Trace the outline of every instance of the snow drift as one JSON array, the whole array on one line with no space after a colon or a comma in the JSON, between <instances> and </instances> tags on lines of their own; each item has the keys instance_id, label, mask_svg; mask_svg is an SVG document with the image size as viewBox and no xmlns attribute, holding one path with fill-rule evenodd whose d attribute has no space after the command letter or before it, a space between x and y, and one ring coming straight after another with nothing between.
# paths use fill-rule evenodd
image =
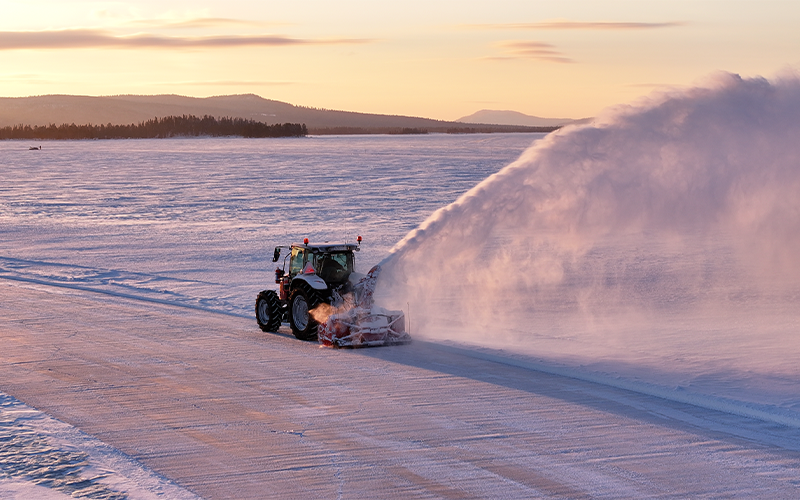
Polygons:
<instances>
[{"instance_id":1,"label":"snow drift","mask_svg":"<svg viewBox=\"0 0 800 500\"><path fill-rule=\"evenodd\" d=\"M718 73L700 87L656 93L633 105L613 108L589 125L565 128L536 143L515 162L481 182L450 205L439 210L397 244L383 266L382 301L408 310L412 335L436 339L453 339L498 348L512 347L547 359L616 375L626 374L683 389L688 387L760 403L800 408L797 329L800 316L800 79L791 76L770 80Z\"/></svg>"}]
</instances>

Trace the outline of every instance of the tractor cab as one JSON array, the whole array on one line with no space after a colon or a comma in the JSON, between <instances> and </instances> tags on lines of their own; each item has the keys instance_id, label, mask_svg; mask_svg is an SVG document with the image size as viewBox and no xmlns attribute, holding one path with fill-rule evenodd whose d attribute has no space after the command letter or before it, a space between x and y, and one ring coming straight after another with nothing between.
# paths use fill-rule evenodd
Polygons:
<instances>
[{"instance_id":1,"label":"tractor cab","mask_svg":"<svg viewBox=\"0 0 800 500\"><path fill-rule=\"evenodd\" d=\"M350 276L355 270L355 261L354 252L360 250L359 245L343 243L333 244L310 244L306 241L302 244L293 244L287 247L276 247L273 256L273 262L277 262L281 258L283 248L290 251L284 257L283 268L276 268L276 283L281 285L279 292L282 300L288 299L291 289L291 284L298 276L307 281L311 279L311 274L320 279L313 281L317 285L321 279L327 289L333 289L347 283Z\"/></svg>"}]
</instances>

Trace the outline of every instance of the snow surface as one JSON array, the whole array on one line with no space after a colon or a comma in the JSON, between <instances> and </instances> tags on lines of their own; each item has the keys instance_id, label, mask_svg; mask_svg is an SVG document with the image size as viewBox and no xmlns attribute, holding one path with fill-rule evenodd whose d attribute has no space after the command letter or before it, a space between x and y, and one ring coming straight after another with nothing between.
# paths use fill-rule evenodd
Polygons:
<instances>
[{"instance_id":1,"label":"snow surface","mask_svg":"<svg viewBox=\"0 0 800 500\"><path fill-rule=\"evenodd\" d=\"M367 240L358 256L358 270L366 271L383 257L391 246L441 204L450 202L480 179L502 168L542 134L408 137L326 137L297 140L194 139L118 141L43 142L43 150L29 151L27 142L0 141L0 280L26 288L44 288L66 293L98 293L139 302L175 305L253 319L252 306L256 292L270 285L272 247L309 237L314 241L353 241L358 233ZM12 430L22 428L47 442L47 452L28 447L18 456L41 456L57 461L65 450L79 446L89 459L105 468L104 482L115 480L130 498L151 498L146 469L121 468L118 460L83 446L89 438L6 395L2 415ZM27 472L8 466L0 484L0 498L60 498L67 493L37 485ZM168 498L181 498L178 488L174 488ZM96 321L89 317L76 317L79 323ZM17 407L31 417L21 421ZM49 316L50 306L42 304L42 314ZM66 326L63 317L54 324Z\"/></svg>"},{"instance_id":2,"label":"snow surface","mask_svg":"<svg viewBox=\"0 0 800 500\"><path fill-rule=\"evenodd\" d=\"M150 500L161 498L193 500L198 497L145 468L140 464L104 443L34 409L5 394L0 394L0 460L2 467L0 486L0 498L52 500L70 498L89 498L115 500L127 498Z\"/></svg>"},{"instance_id":3,"label":"snow surface","mask_svg":"<svg viewBox=\"0 0 800 500\"><path fill-rule=\"evenodd\" d=\"M250 316L254 291L270 285L273 247L309 238L315 242L366 239L357 261L359 271L366 272L400 239L436 209L452 201L483 178L513 161L539 134L516 135L323 137L269 140L219 139L88 141L43 143L42 151L28 151L26 142L0 142L4 168L0 172L0 275L10 279L45 282L68 287L83 287Z\"/></svg>"},{"instance_id":4,"label":"snow surface","mask_svg":"<svg viewBox=\"0 0 800 500\"><path fill-rule=\"evenodd\" d=\"M103 294L15 282L0 285L1 380L7 392L109 444L180 485L207 499L320 498L749 498L796 498L800 480L800 435L791 428L719 412L471 356L447 346L417 341L407 346L340 351L297 340L287 332L264 334L248 319Z\"/></svg>"},{"instance_id":5,"label":"snow surface","mask_svg":"<svg viewBox=\"0 0 800 500\"><path fill-rule=\"evenodd\" d=\"M287 377L274 380L282 394L303 394L282 400L287 410L260 408L259 412L293 411L309 429L332 414L317 405L329 395L302 386L289 373L308 361L302 380L317 380L320 368L342 358L370 380L389 373L399 386L382 380L370 391L355 380L340 381L349 400L325 403L360 412L375 426L381 399L399 389L412 406L392 406L401 427L429 406L437 408L417 445L438 451L419 455L408 428L397 436L396 450L415 477L476 478L474 464L507 478L549 469L536 487L461 485L466 490L441 490L440 497L466 491L474 495L569 496L579 490L546 489L555 476L577 486L584 474L594 475L590 496L623 497L655 496L661 486L689 496L739 495L788 497L798 483L795 429L800 421L798 317L795 257L797 158L797 82L738 81L731 78L707 88L667 95L610 116L604 124L568 129L549 135L379 136L261 140L231 139L47 142L35 152L24 142L0 142L0 272L9 346L8 377L1 389L107 440L155 470L213 498L222 487L191 478L171 460L105 426L103 416L36 390L49 360L155 373L185 363L186 378L175 386L203 391L204 375L242 372L213 394L223 399L256 373L258 355L271 362L287 358ZM272 287L272 247L309 237L314 242L353 240L357 234L365 238L356 264L363 273L394 249L394 279L382 282L388 307L405 309L416 344L357 356L309 350L309 344L257 332L252 309L257 291ZM600 416L577 403L554 412L578 414L576 425L598 422L589 435L550 414L539 430L527 420L541 400L528 399L534 388L486 393L494 375L543 383L543 371L573 378L561 391L603 393ZM790 427L763 428L739 416L728 421L711 410L697 413L662 399L643 399L609 410L627 395L573 380L582 379ZM566 470L536 458L540 446L563 458L554 441L518 448L519 435L560 435L579 454ZM487 433L468 468L433 442L435 432L457 439L472 439L484 425ZM103 388L122 390L112 377L103 383L60 377L46 383L81 401ZM687 472L657 478L649 457L659 441L670 449L668 465L694 471L703 463L717 464L688 482ZM604 475L596 466L615 449L635 464L620 476ZM669 415L689 427L654 430L636 413L645 406L647 415ZM487 467L502 447L525 463L520 469ZM213 351L226 342L251 364L227 366ZM482 419L497 412L518 431L495 434ZM35 336L53 314L61 326L51 343ZM182 326L192 315L209 323L198 340ZM696 430L713 445L694 454L687 436ZM339 456L338 444L298 431L315 445ZM619 436L620 420L604 420L608 411L639 423ZM460 404L448 398L459 387L478 399ZM130 329L103 315L107 307L129 320ZM716 432L736 435L758 447L718 439ZM438 388L417 397L414 387L421 380ZM471 383L460 364L484 371ZM87 346L106 344L93 358L82 359ZM371 447L390 449L376 428ZM102 329L112 330L120 345L104 340ZM31 354L25 355L25 342L41 342ZM641 473L637 486L620 478ZM364 467L373 459L347 455ZM635 453L633 441L650 442ZM234 325L228 333L215 317ZM704 478L720 478L703 490ZM122 415L140 415L131 405ZM25 487L6 480L6 489ZM196 359L180 358L186 348ZM446 375L429 374L441 365Z\"/></svg>"}]
</instances>

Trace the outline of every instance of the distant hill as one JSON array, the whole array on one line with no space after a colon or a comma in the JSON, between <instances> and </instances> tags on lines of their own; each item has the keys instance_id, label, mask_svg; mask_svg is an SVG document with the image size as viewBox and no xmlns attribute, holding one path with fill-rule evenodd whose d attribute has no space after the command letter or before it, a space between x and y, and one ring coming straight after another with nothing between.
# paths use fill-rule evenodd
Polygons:
<instances>
[{"instance_id":1,"label":"distant hill","mask_svg":"<svg viewBox=\"0 0 800 500\"><path fill-rule=\"evenodd\" d=\"M573 119L557 118L545 118L529 115L514 111L506 110L481 110L470 115L457 119L456 122L502 125L527 126L538 127L557 127L572 124L585 123L591 120L587 118L577 120Z\"/></svg>"},{"instance_id":2,"label":"distant hill","mask_svg":"<svg viewBox=\"0 0 800 500\"><path fill-rule=\"evenodd\" d=\"M80 124L124 125L138 123L155 118L186 115L239 118L264 122L269 124L284 123L297 123L306 124L310 134L340 133L510 132L545 132L554 129L549 126L500 125L442 121L417 117L372 114L311 108L263 98L253 94L201 98L172 95L153 95L149 96L127 95L94 97L90 96L51 95L15 98L0 98L0 127L19 125Z\"/></svg>"}]
</instances>

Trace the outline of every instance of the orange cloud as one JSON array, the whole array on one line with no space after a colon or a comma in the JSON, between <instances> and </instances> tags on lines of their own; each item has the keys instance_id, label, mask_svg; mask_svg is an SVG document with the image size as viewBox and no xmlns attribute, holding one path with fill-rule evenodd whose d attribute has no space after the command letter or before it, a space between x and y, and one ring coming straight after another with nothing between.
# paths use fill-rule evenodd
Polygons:
<instances>
[{"instance_id":1,"label":"orange cloud","mask_svg":"<svg viewBox=\"0 0 800 500\"><path fill-rule=\"evenodd\" d=\"M588 22L561 20L536 23L483 24L481 25L469 25L468 27L483 29L531 30L632 30L655 29L683 26L685 22L661 22L657 23L639 22Z\"/></svg>"},{"instance_id":2,"label":"orange cloud","mask_svg":"<svg viewBox=\"0 0 800 500\"><path fill-rule=\"evenodd\" d=\"M205 36L201 37L179 37L148 34L118 35L107 31L87 29L69 29L67 30L30 31L0 32L0 50L41 49L109 48L220 48L246 46L278 46L370 43L370 39L302 39L276 35Z\"/></svg>"},{"instance_id":3,"label":"orange cloud","mask_svg":"<svg viewBox=\"0 0 800 500\"><path fill-rule=\"evenodd\" d=\"M134 26L142 26L161 29L190 29L237 26L256 27L273 26L286 23L270 23L227 18L197 18L178 21L174 21L155 19L145 19L128 22L127 25Z\"/></svg>"},{"instance_id":4,"label":"orange cloud","mask_svg":"<svg viewBox=\"0 0 800 500\"><path fill-rule=\"evenodd\" d=\"M552 45L544 42L536 41L508 41L498 43L497 46L506 51L507 56L494 57L491 59L533 59L559 63L574 63L574 61L560 52Z\"/></svg>"}]
</instances>

